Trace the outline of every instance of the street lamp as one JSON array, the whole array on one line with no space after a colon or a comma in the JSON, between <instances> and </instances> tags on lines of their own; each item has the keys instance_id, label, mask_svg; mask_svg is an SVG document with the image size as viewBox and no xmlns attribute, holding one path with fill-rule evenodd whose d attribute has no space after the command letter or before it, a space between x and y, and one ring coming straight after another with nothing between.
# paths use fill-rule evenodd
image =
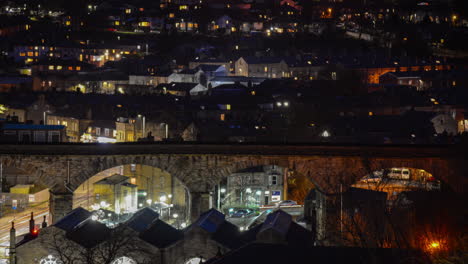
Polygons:
<instances>
[{"instance_id":1,"label":"street lamp","mask_svg":"<svg viewBox=\"0 0 468 264\"><path fill-rule=\"evenodd\" d=\"M149 204L147 205L151 205L152 201L152 199L148 199L146 202Z\"/></svg>"},{"instance_id":2,"label":"street lamp","mask_svg":"<svg viewBox=\"0 0 468 264\"><path fill-rule=\"evenodd\" d=\"M145 122L145 116L140 114L138 114L138 118L140 118L141 119L142 117L142 138L146 137L145 136L145 131L146 133L145 129L146 131Z\"/></svg>"}]
</instances>

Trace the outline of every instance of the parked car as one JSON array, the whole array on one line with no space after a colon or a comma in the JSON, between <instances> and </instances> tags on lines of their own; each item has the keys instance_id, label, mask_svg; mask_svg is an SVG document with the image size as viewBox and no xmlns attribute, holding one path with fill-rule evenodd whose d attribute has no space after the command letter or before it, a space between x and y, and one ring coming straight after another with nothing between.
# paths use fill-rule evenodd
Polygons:
<instances>
[{"instance_id":1,"label":"parked car","mask_svg":"<svg viewBox=\"0 0 468 264\"><path fill-rule=\"evenodd\" d=\"M254 213L253 210L249 209L241 209L237 210L237 211L233 213L231 217L237 218L246 217L252 215Z\"/></svg>"}]
</instances>

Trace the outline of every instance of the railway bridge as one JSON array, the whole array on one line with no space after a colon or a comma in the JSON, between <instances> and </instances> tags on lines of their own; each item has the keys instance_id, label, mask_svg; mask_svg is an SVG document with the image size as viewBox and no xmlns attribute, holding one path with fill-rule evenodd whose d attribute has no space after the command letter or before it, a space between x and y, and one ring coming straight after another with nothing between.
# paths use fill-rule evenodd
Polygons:
<instances>
[{"instance_id":1,"label":"railway bridge","mask_svg":"<svg viewBox=\"0 0 468 264\"><path fill-rule=\"evenodd\" d=\"M48 187L50 191L50 212L55 222L72 209L73 191L89 178L104 170L118 166L132 164L141 164L159 168L178 178L186 187L190 195L190 210L193 219L210 207L210 193L219 182L238 170L261 165L276 165L287 168L305 176L320 190L327 193L337 192L339 185L349 186L371 171L394 167L406 167L422 169L427 171L459 193L465 193L468 185L465 155L454 145L423 146L419 145L365 145L297 144L244 144L152 143L88 144L70 144L28 145L0 145L0 157L2 168L10 167L19 168L29 174L31 183L39 183Z\"/></svg>"}]
</instances>

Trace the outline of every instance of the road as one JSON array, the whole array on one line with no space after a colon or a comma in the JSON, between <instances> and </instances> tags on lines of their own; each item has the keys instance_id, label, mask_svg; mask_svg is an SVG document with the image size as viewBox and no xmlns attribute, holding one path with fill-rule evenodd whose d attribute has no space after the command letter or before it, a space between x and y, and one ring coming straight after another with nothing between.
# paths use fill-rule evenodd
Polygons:
<instances>
[{"instance_id":1,"label":"road","mask_svg":"<svg viewBox=\"0 0 468 264\"><path fill-rule=\"evenodd\" d=\"M32 211L34 213L35 225L42 224L44 215L49 223L49 213L48 202L37 206L33 207L19 213L14 214L10 214L0 218L0 258L4 257L6 251L9 246L11 223L13 220L15 223L16 235L19 236L25 234L29 232L29 225L30 215Z\"/></svg>"},{"instance_id":2,"label":"road","mask_svg":"<svg viewBox=\"0 0 468 264\"><path fill-rule=\"evenodd\" d=\"M282 206L279 208L275 206L264 206L260 208L260 215L255 215L248 217L230 217L226 219L228 221L239 227L243 231L256 222L260 223L265 221L268 214L275 211L275 210L280 209L291 215L295 221L298 216L303 215L304 210L302 205L295 205L293 206Z\"/></svg>"}]
</instances>

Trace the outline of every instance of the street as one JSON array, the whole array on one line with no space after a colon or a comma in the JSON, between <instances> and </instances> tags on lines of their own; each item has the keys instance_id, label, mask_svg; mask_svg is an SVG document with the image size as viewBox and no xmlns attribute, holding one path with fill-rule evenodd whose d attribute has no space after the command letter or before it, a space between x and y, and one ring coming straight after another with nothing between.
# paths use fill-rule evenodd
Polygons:
<instances>
[{"instance_id":1,"label":"street","mask_svg":"<svg viewBox=\"0 0 468 264\"><path fill-rule=\"evenodd\" d=\"M0 219L0 259L5 258L7 250L9 246L11 223L13 220L15 223L16 235L19 236L25 234L29 231L29 225L30 215L33 211L36 225L41 225L43 221L43 217L46 216L47 221L49 225L49 213L48 202L38 206L30 208L20 213L6 215Z\"/></svg>"}]
</instances>

